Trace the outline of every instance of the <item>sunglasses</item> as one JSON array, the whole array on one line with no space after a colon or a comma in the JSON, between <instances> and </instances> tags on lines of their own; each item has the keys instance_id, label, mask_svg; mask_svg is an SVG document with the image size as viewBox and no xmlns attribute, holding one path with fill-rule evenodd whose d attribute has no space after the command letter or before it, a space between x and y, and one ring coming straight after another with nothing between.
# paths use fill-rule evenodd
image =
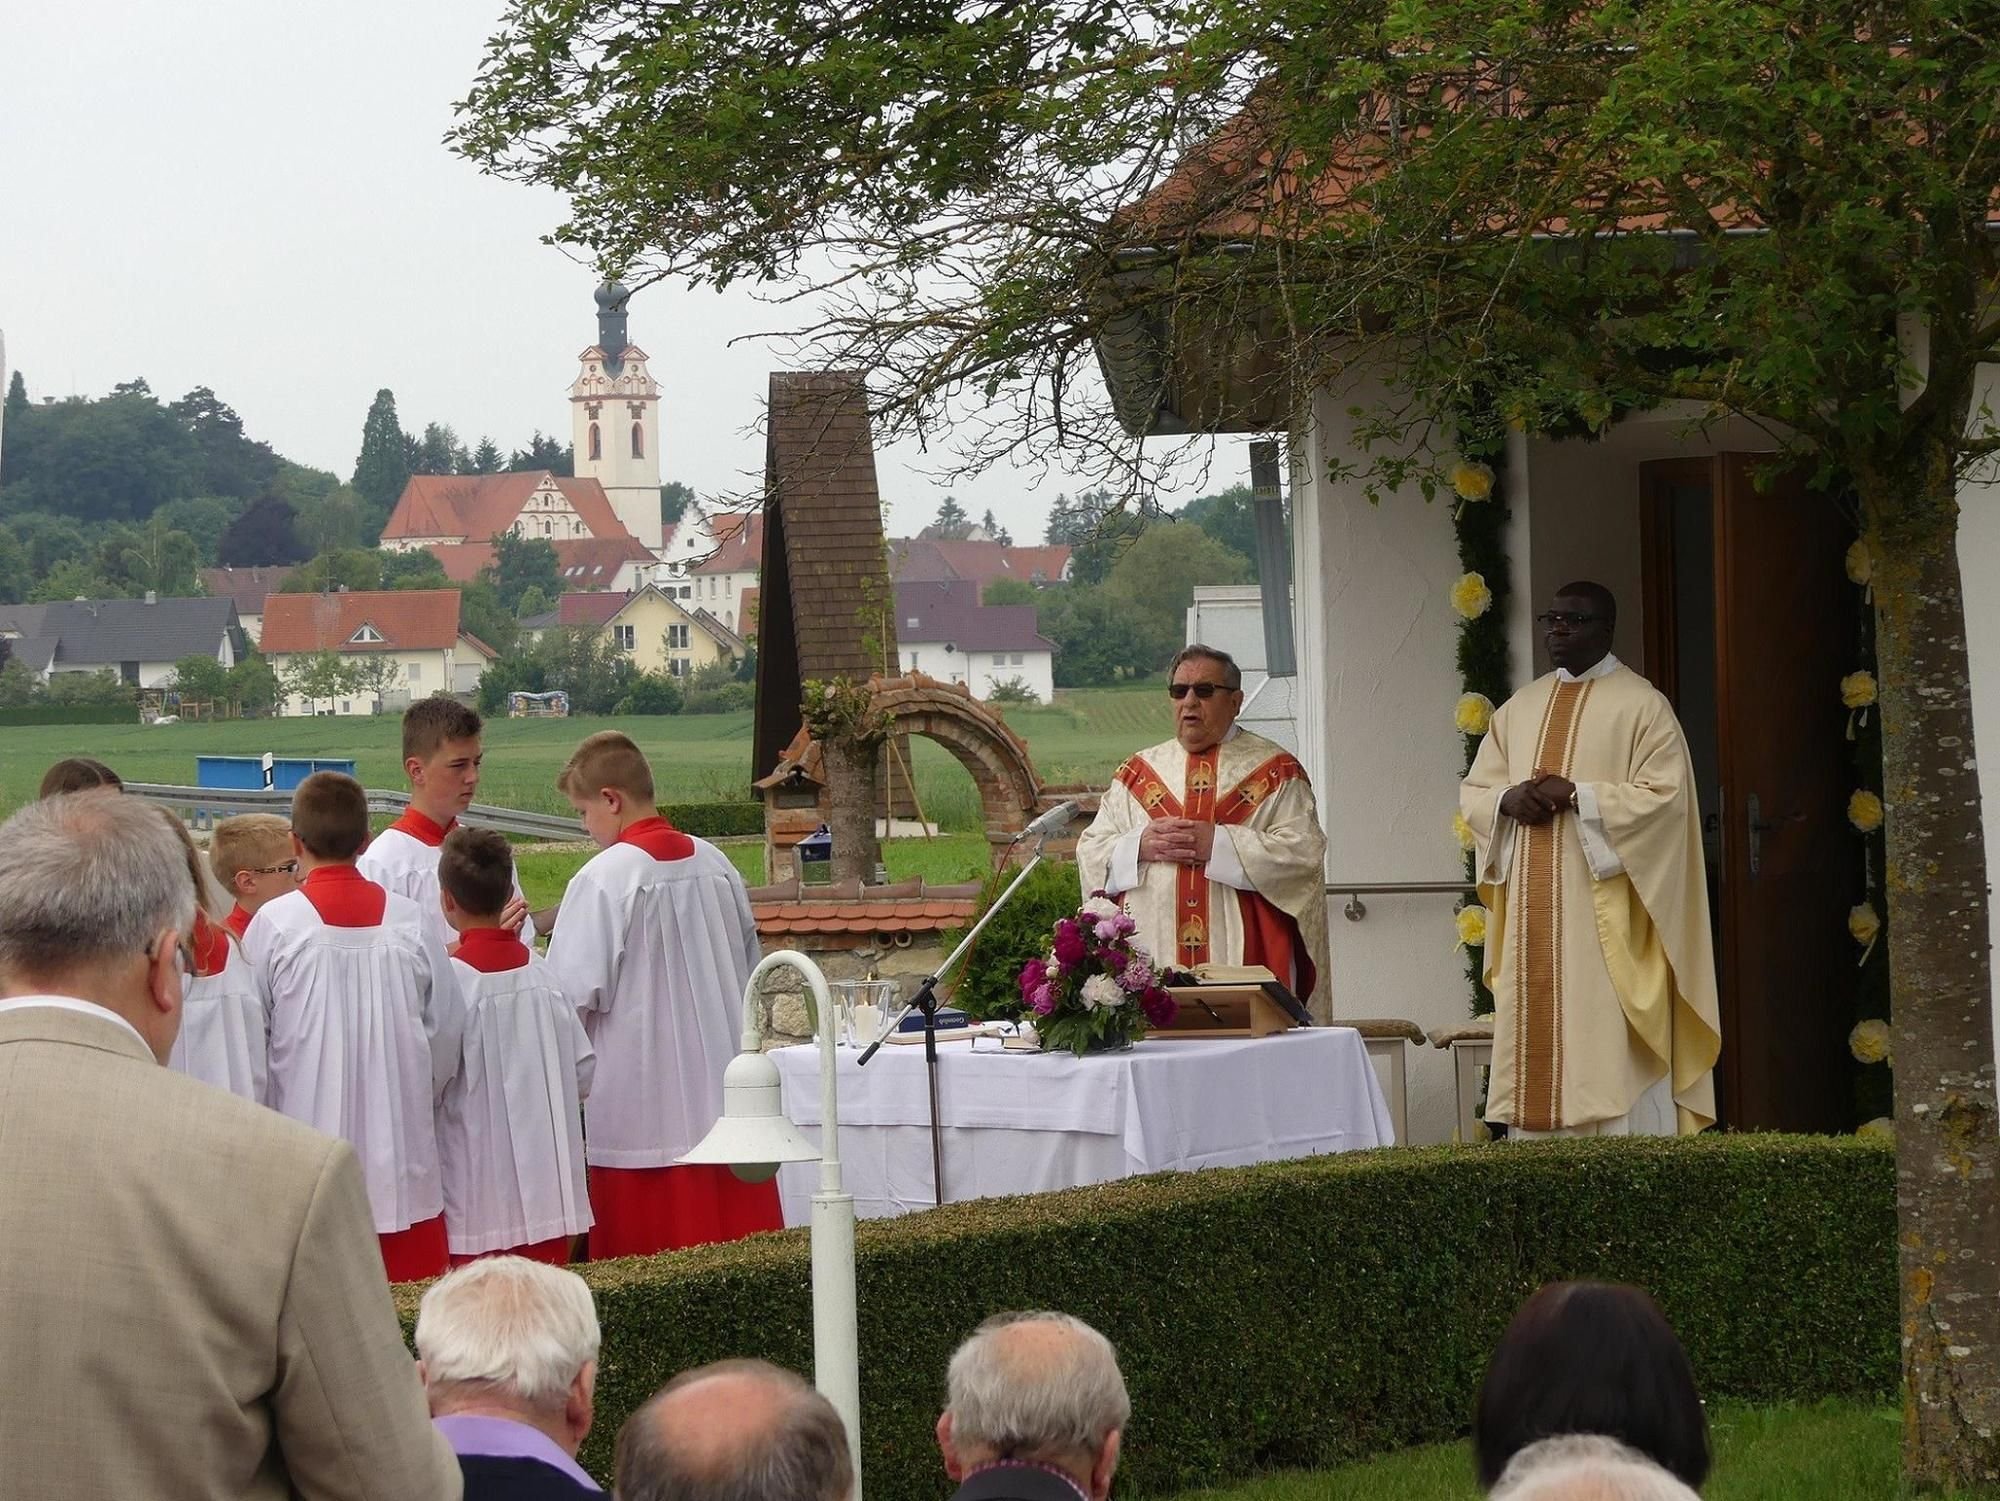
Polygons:
<instances>
[{"instance_id":1,"label":"sunglasses","mask_svg":"<svg viewBox=\"0 0 2000 1501\"><path fill-rule=\"evenodd\" d=\"M1200 700L1205 702L1216 694L1237 691L1220 684L1209 682L1199 683L1176 683L1169 686L1168 691L1171 698L1176 701L1182 700L1191 692Z\"/></svg>"},{"instance_id":2,"label":"sunglasses","mask_svg":"<svg viewBox=\"0 0 2000 1501\"><path fill-rule=\"evenodd\" d=\"M1536 622L1546 630L1560 626L1567 629L1573 629L1599 621L1601 617L1590 613L1563 611L1548 611L1535 616Z\"/></svg>"},{"instance_id":3,"label":"sunglasses","mask_svg":"<svg viewBox=\"0 0 2000 1501\"><path fill-rule=\"evenodd\" d=\"M293 876L297 875L299 867L299 861L295 858L272 866L247 868L250 874L270 874L281 873Z\"/></svg>"}]
</instances>

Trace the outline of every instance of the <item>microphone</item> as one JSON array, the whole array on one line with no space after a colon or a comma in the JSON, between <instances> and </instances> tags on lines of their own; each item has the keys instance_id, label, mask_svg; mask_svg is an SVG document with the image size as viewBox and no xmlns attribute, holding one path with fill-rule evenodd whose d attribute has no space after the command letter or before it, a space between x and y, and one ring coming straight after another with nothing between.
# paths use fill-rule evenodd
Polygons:
<instances>
[{"instance_id":1,"label":"microphone","mask_svg":"<svg viewBox=\"0 0 2000 1501\"><path fill-rule=\"evenodd\" d=\"M1027 825L1011 842L1016 843L1031 837L1045 837L1056 833L1066 826L1079 810L1079 803L1075 800L1066 800L1044 812Z\"/></svg>"}]
</instances>

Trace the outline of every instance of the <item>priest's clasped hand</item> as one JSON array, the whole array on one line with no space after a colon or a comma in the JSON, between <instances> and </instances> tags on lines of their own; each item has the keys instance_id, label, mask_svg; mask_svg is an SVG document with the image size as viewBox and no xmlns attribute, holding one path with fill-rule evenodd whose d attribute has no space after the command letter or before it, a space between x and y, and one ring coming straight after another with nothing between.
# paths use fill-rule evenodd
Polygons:
<instances>
[{"instance_id":1,"label":"priest's clasped hand","mask_svg":"<svg viewBox=\"0 0 2000 1501\"><path fill-rule=\"evenodd\" d=\"M1549 821L1561 812L1575 806L1575 785L1567 779L1554 773L1538 773L1534 776L1508 789L1499 800L1499 812L1523 824L1540 825Z\"/></svg>"},{"instance_id":2,"label":"priest's clasped hand","mask_svg":"<svg viewBox=\"0 0 2000 1501\"><path fill-rule=\"evenodd\" d=\"M1211 856L1215 830L1214 823L1185 819L1156 819L1140 835L1139 854L1142 862L1205 865Z\"/></svg>"}]
</instances>

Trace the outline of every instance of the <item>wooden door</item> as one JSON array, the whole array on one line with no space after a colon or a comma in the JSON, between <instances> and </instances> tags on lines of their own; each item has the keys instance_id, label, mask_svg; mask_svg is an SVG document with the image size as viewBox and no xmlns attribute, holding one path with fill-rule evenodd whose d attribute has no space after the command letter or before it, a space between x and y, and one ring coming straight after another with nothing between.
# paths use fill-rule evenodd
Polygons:
<instances>
[{"instance_id":1,"label":"wooden door","mask_svg":"<svg viewBox=\"0 0 2000 1501\"><path fill-rule=\"evenodd\" d=\"M1717 734L1721 789L1719 899L1723 1049L1717 1085L1723 1121L1738 1129L1840 1130L1848 1115L1845 1043L1856 966L1844 922L1852 898L1855 849L1844 818L1851 777L1839 680L1854 665L1856 604L1842 565L1853 532L1839 508L1791 474L1768 478L1761 493L1754 483L1768 458L1726 453L1713 462Z\"/></svg>"}]
</instances>

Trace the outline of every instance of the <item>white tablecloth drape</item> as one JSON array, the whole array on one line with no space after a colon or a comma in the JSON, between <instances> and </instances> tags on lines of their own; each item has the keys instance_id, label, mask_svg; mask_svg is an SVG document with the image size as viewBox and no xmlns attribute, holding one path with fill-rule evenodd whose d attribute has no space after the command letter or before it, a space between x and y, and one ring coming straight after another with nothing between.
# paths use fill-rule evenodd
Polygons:
<instances>
[{"instance_id":1,"label":"white tablecloth drape","mask_svg":"<svg viewBox=\"0 0 2000 1501\"><path fill-rule=\"evenodd\" d=\"M1086 1056L1008 1052L960 1041L941 1045L939 1066L946 1201L1030 1193L1162 1171L1240 1165L1393 1144L1391 1119L1361 1038L1352 1028L1320 1027L1255 1039L1145 1041L1127 1051ZM839 1049L838 1080L843 1178L862 1218L900 1214L934 1206L925 1063L921 1046L890 1046L860 1069L858 1050ZM821 1088L816 1045L775 1049L787 1116L817 1142ZM783 1167L778 1177L787 1225L806 1224L820 1165L808 1162Z\"/></svg>"}]
</instances>

